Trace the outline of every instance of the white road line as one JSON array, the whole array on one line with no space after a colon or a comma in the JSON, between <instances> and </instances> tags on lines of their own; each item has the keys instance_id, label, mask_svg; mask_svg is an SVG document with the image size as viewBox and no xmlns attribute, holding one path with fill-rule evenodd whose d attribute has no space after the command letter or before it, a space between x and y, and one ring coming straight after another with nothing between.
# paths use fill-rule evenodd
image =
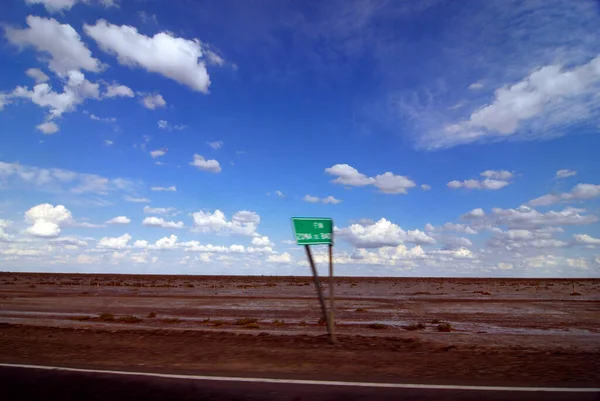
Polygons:
<instances>
[{"instance_id":1,"label":"white road line","mask_svg":"<svg viewBox=\"0 0 600 401\"><path fill-rule=\"evenodd\" d=\"M387 388L439 390L499 391L520 392L550 392L573 393L589 393L600 392L600 388L578 388L556 387L524 387L490 386L450 385L440 385L393 383L361 382L327 381L265 378L233 377L190 375L138 372L117 371L73 368L52 366L29 365L23 364L10 364L0 363L0 367L6 367L45 370L53 370L74 372L95 373L115 375L156 377L176 379L209 381L230 382L269 383L278 384L314 385L329 386L356 387Z\"/></svg>"}]
</instances>

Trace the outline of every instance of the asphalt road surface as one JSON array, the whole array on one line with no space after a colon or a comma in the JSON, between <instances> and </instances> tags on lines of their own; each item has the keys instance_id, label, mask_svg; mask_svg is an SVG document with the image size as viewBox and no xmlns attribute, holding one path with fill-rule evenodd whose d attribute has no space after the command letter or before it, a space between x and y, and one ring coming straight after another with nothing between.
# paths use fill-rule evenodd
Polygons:
<instances>
[{"instance_id":1,"label":"asphalt road surface","mask_svg":"<svg viewBox=\"0 0 600 401\"><path fill-rule=\"evenodd\" d=\"M0 366L1 395L3 400L91 400L127 400L162 401L166 400L231 401L268 401L345 400L349 401L368 400L384 401L389 400L423 401L436 400L511 400L542 400L546 401L569 400L585 401L592 400L600 401L600 390L576 388L570 390L547 388L538 388L535 392L530 388L452 386L339 382L321 382L293 380L215 377L217 378L147 373L143 374L103 371L70 370L7 366Z\"/></svg>"}]
</instances>

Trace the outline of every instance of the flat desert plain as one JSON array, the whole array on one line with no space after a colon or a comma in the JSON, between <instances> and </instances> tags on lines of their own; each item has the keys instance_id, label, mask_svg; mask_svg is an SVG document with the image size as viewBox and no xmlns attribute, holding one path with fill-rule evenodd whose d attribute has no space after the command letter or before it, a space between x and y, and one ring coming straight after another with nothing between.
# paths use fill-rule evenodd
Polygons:
<instances>
[{"instance_id":1,"label":"flat desert plain","mask_svg":"<svg viewBox=\"0 0 600 401\"><path fill-rule=\"evenodd\" d=\"M311 277L169 276L0 273L0 362L154 371L314 378L318 379L403 380L422 382L541 384L600 384L600 280L590 279L374 278L336 277L334 283L337 344L328 344L314 285ZM322 286L328 307L329 279L322 277Z\"/></svg>"}]
</instances>

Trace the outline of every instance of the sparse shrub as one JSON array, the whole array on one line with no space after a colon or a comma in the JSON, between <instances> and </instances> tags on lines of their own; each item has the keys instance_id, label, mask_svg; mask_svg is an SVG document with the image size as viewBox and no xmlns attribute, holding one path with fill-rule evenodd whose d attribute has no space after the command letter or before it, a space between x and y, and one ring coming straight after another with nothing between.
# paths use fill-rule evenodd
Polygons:
<instances>
[{"instance_id":1,"label":"sparse shrub","mask_svg":"<svg viewBox=\"0 0 600 401\"><path fill-rule=\"evenodd\" d=\"M417 330L423 330L427 327L422 323L414 323L404 327L404 329L412 331Z\"/></svg>"},{"instance_id":2,"label":"sparse shrub","mask_svg":"<svg viewBox=\"0 0 600 401\"><path fill-rule=\"evenodd\" d=\"M357 308L355 311L359 313L363 313L368 311L364 308Z\"/></svg>"},{"instance_id":3,"label":"sparse shrub","mask_svg":"<svg viewBox=\"0 0 600 401\"><path fill-rule=\"evenodd\" d=\"M29 285L29 288L35 288L37 287L33 284Z\"/></svg>"},{"instance_id":4,"label":"sparse shrub","mask_svg":"<svg viewBox=\"0 0 600 401\"><path fill-rule=\"evenodd\" d=\"M307 322L303 320L299 322L299 325L305 327L303 326L307 326Z\"/></svg>"},{"instance_id":5,"label":"sparse shrub","mask_svg":"<svg viewBox=\"0 0 600 401\"><path fill-rule=\"evenodd\" d=\"M259 327L259 325L255 322L251 323L250 323L243 325L243 328L250 329L258 329Z\"/></svg>"},{"instance_id":6,"label":"sparse shrub","mask_svg":"<svg viewBox=\"0 0 600 401\"><path fill-rule=\"evenodd\" d=\"M241 318L243 319L239 319L236 323L238 325L246 325L254 323L258 322L257 321L257 319L253 318Z\"/></svg>"},{"instance_id":7,"label":"sparse shrub","mask_svg":"<svg viewBox=\"0 0 600 401\"><path fill-rule=\"evenodd\" d=\"M569 294L572 296L581 296L582 294L578 292L573 292Z\"/></svg>"},{"instance_id":8,"label":"sparse shrub","mask_svg":"<svg viewBox=\"0 0 600 401\"><path fill-rule=\"evenodd\" d=\"M118 318L118 321L124 323L138 323L143 321L143 319L136 316L130 315L125 315L127 316L122 316Z\"/></svg>"},{"instance_id":9,"label":"sparse shrub","mask_svg":"<svg viewBox=\"0 0 600 401\"><path fill-rule=\"evenodd\" d=\"M380 323L372 323L368 325L368 328L378 330L386 329L388 326L384 324Z\"/></svg>"},{"instance_id":10,"label":"sparse shrub","mask_svg":"<svg viewBox=\"0 0 600 401\"><path fill-rule=\"evenodd\" d=\"M89 316L78 316L70 318L71 320L80 321L87 321L91 320L91 317Z\"/></svg>"},{"instance_id":11,"label":"sparse shrub","mask_svg":"<svg viewBox=\"0 0 600 401\"><path fill-rule=\"evenodd\" d=\"M213 322L212 320L212 325L216 327L219 327L224 325L225 323L221 320L214 320Z\"/></svg>"},{"instance_id":12,"label":"sparse shrub","mask_svg":"<svg viewBox=\"0 0 600 401\"><path fill-rule=\"evenodd\" d=\"M434 319L430 322L433 324L438 324L440 323L439 319Z\"/></svg>"},{"instance_id":13,"label":"sparse shrub","mask_svg":"<svg viewBox=\"0 0 600 401\"><path fill-rule=\"evenodd\" d=\"M187 288L195 288L195 286L193 284L189 283L185 283L184 287Z\"/></svg>"},{"instance_id":14,"label":"sparse shrub","mask_svg":"<svg viewBox=\"0 0 600 401\"><path fill-rule=\"evenodd\" d=\"M317 324L321 326L325 326L326 324L326 319L324 317L320 317L317 323Z\"/></svg>"},{"instance_id":15,"label":"sparse shrub","mask_svg":"<svg viewBox=\"0 0 600 401\"><path fill-rule=\"evenodd\" d=\"M178 318L166 318L162 320L165 323L172 323L172 324L176 323L180 323L182 321Z\"/></svg>"},{"instance_id":16,"label":"sparse shrub","mask_svg":"<svg viewBox=\"0 0 600 401\"><path fill-rule=\"evenodd\" d=\"M415 292L414 295L431 295L431 293L426 291L418 291L420 292Z\"/></svg>"},{"instance_id":17,"label":"sparse shrub","mask_svg":"<svg viewBox=\"0 0 600 401\"><path fill-rule=\"evenodd\" d=\"M103 313L101 314L100 314L98 319L101 321L114 321L114 315L110 313Z\"/></svg>"},{"instance_id":18,"label":"sparse shrub","mask_svg":"<svg viewBox=\"0 0 600 401\"><path fill-rule=\"evenodd\" d=\"M153 311L149 313L148 312L147 318L156 318L157 314L157 313Z\"/></svg>"},{"instance_id":19,"label":"sparse shrub","mask_svg":"<svg viewBox=\"0 0 600 401\"><path fill-rule=\"evenodd\" d=\"M283 320L278 320L276 319L272 321L273 325L278 326L283 326L285 324Z\"/></svg>"},{"instance_id":20,"label":"sparse shrub","mask_svg":"<svg viewBox=\"0 0 600 401\"><path fill-rule=\"evenodd\" d=\"M453 331L453 328L451 324L447 322L443 322L439 324L438 323L437 330L440 332L449 332Z\"/></svg>"}]
</instances>

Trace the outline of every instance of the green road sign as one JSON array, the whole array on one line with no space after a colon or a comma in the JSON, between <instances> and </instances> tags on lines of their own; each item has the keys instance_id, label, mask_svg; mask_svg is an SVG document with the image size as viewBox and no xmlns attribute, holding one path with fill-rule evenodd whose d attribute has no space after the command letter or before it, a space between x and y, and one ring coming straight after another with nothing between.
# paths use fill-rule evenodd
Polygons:
<instances>
[{"instance_id":1,"label":"green road sign","mask_svg":"<svg viewBox=\"0 0 600 401\"><path fill-rule=\"evenodd\" d=\"M333 244L333 222L331 218L319 218L299 217L291 218L297 244L300 245L328 244Z\"/></svg>"}]
</instances>

